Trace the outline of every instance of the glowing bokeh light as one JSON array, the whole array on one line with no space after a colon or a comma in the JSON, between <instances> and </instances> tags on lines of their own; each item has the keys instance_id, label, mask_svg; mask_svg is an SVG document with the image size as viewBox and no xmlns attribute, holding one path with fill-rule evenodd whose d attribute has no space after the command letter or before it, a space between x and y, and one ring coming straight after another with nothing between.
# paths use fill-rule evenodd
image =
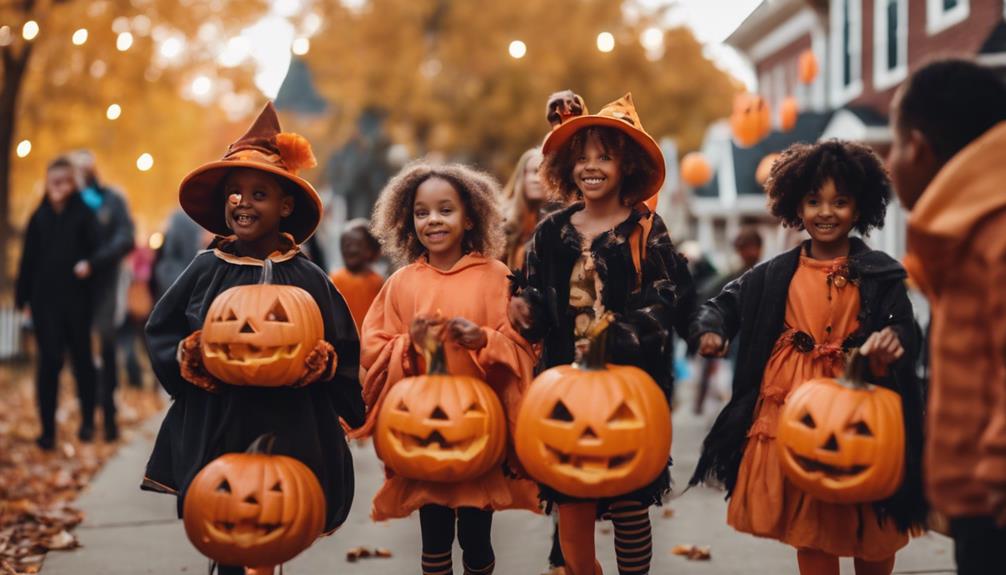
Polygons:
<instances>
[{"instance_id":1,"label":"glowing bokeh light","mask_svg":"<svg viewBox=\"0 0 1006 575\"><path fill-rule=\"evenodd\" d=\"M509 45L508 51L510 56L515 59L520 59L524 57L527 52L527 48L526 44L522 41L518 40L513 40Z\"/></svg>"}]
</instances>

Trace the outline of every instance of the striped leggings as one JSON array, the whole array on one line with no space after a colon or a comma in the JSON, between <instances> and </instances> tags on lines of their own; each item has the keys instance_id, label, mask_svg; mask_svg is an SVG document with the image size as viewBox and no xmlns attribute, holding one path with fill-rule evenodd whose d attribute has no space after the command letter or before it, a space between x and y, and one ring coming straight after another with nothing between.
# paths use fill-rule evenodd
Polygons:
<instances>
[{"instance_id":1,"label":"striped leggings","mask_svg":"<svg viewBox=\"0 0 1006 575\"><path fill-rule=\"evenodd\" d=\"M465 575L488 575L493 573L495 566L495 559L491 542L492 511L465 507L454 509L437 505L425 505L420 510L420 518L422 537L422 575L453 575L452 550L455 534L455 523L457 527L457 538L461 547Z\"/></svg>"},{"instance_id":2,"label":"striped leggings","mask_svg":"<svg viewBox=\"0 0 1006 575\"><path fill-rule=\"evenodd\" d=\"M649 573L652 556L652 538L648 507L637 501L625 500L610 504L608 512L613 524L619 575L643 575ZM594 539L595 505L576 504L559 504L559 534L567 572L577 575L591 575L594 571L595 552Z\"/></svg>"}]
</instances>

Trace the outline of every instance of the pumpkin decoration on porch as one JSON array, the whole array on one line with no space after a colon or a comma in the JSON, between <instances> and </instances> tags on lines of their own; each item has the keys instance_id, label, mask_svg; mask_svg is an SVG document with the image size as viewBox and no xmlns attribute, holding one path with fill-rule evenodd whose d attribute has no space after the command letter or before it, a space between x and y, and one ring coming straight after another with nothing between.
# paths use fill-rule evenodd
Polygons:
<instances>
[{"instance_id":1,"label":"pumpkin decoration on porch","mask_svg":"<svg viewBox=\"0 0 1006 575\"><path fill-rule=\"evenodd\" d=\"M266 258L260 284L231 287L214 298L206 315L201 336L203 361L208 372L220 380L229 384L268 387L282 387L296 384L307 371L305 362L317 345L324 345L324 325L319 307L308 292L296 286L272 284L272 261Z\"/></svg>"},{"instance_id":2,"label":"pumpkin decoration on porch","mask_svg":"<svg viewBox=\"0 0 1006 575\"><path fill-rule=\"evenodd\" d=\"M735 142L742 147L751 147L761 141L771 130L771 112L767 103L762 97L754 94L738 94L735 98L730 123Z\"/></svg>"},{"instance_id":3,"label":"pumpkin decoration on porch","mask_svg":"<svg viewBox=\"0 0 1006 575\"><path fill-rule=\"evenodd\" d=\"M503 457L507 441L506 422L502 406L494 391L485 383L472 377L449 375L441 335L442 325L430 328L423 346L423 354L427 370L426 374L401 380L390 388L379 411L374 442L377 455L391 470L407 478L440 482L459 482L479 477L498 465Z\"/></svg>"},{"instance_id":4,"label":"pumpkin decoration on porch","mask_svg":"<svg viewBox=\"0 0 1006 575\"><path fill-rule=\"evenodd\" d=\"M704 186L712 179L713 171L705 155L700 152L691 152L682 157L680 168L682 180L690 186L695 187Z\"/></svg>"},{"instance_id":5,"label":"pumpkin decoration on porch","mask_svg":"<svg viewBox=\"0 0 1006 575\"><path fill-rule=\"evenodd\" d=\"M798 74L800 82L804 84L810 84L814 82L819 72L819 66L817 58L812 49L802 51L798 58Z\"/></svg>"},{"instance_id":6,"label":"pumpkin decoration on porch","mask_svg":"<svg viewBox=\"0 0 1006 575\"><path fill-rule=\"evenodd\" d=\"M788 397L780 415L777 442L784 471L790 481L815 498L832 503L863 503L881 500L891 496L901 484L904 471L905 440L901 399L897 392L863 382L866 362L857 349L850 356L845 377L840 379L820 378L802 384Z\"/></svg>"},{"instance_id":7,"label":"pumpkin decoration on porch","mask_svg":"<svg viewBox=\"0 0 1006 575\"><path fill-rule=\"evenodd\" d=\"M605 364L605 338L612 317L607 313L591 327L589 349L576 364L547 369L532 383L524 399L518 417L515 436L516 452L523 466L532 477L560 492L576 497L593 498L618 496L647 485L666 467L672 439L671 416L665 396L653 380L642 370L633 366Z\"/></svg>"},{"instance_id":8,"label":"pumpkin decoration on porch","mask_svg":"<svg viewBox=\"0 0 1006 575\"><path fill-rule=\"evenodd\" d=\"M196 475L186 492L183 508L184 525L188 538L200 552L221 564L244 566L271 573L273 566L285 563L309 547L323 533L326 503L320 484L310 469L295 458L270 454L273 438L270 434L256 439L246 453L228 453L213 460Z\"/></svg>"},{"instance_id":9,"label":"pumpkin decoration on porch","mask_svg":"<svg viewBox=\"0 0 1006 575\"><path fill-rule=\"evenodd\" d=\"M799 102L792 96L788 96L782 100L779 106L779 114L780 130L784 132L789 132L795 128L799 115Z\"/></svg>"}]
</instances>

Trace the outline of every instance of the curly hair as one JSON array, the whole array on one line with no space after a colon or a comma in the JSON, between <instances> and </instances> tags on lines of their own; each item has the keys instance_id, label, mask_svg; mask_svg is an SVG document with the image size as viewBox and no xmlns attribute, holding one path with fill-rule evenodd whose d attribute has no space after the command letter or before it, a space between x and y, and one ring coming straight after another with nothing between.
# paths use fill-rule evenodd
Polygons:
<instances>
[{"instance_id":1,"label":"curly hair","mask_svg":"<svg viewBox=\"0 0 1006 575\"><path fill-rule=\"evenodd\" d=\"M581 199L582 195L573 178L573 170L590 137L595 134L603 150L617 159L620 164L622 181L619 193L623 203L630 203L626 198L631 194L638 194L642 191L651 189L659 178L659 167L654 165L649 157L638 143L617 129L604 126L594 126L578 130L566 144L546 155L539 170L542 183L552 198L565 203Z\"/></svg>"},{"instance_id":2,"label":"curly hair","mask_svg":"<svg viewBox=\"0 0 1006 575\"><path fill-rule=\"evenodd\" d=\"M472 221L473 228L465 232L462 242L464 252L477 252L488 258L497 258L502 252L504 243L503 218L499 202L500 188L493 176L461 164L438 164L417 160L404 167L383 189L374 208L370 232L380 241L384 251L397 263L402 264L413 262L426 252L416 233L413 217L413 206L417 190L422 183L431 178L437 178L447 181L458 192L464 206L465 215Z\"/></svg>"},{"instance_id":3,"label":"curly hair","mask_svg":"<svg viewBox=\"0 0 1006 575\"><path fill-rule=\"evenodd\" d=\"M800 214L800 207L804 197L821 189L828 180L833 181L837 192L855 199L858 216L853 228L863 235L868 235L871 229L883 227L891 189L890 180L882 161L873 150L863 144L835 139L813 144L795 144L786 149L772 165L769 176L765 183L770 212L781 220L786 227L805 229Z\"/></svg>"}]
</instances>

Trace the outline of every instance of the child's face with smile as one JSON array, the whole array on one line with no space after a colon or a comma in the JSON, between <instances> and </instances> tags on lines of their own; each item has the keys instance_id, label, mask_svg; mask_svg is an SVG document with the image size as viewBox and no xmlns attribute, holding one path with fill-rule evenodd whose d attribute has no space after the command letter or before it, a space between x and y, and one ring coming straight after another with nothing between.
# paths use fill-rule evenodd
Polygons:
<instances>
[{"instance_id":1,"label":"child's face with smile","mask_svg":"<svg viewBox=\"0 0 1006 575\"><path fill-rule=\"evenodd\" d=\"M423 182L417 189L413 205L413 222L419 241L428 251L431 264L440 267L449 267L462 257L462 241L465 231L473 226L467 215L460 195L450 182L437 177L431 177Z\"/></svg>"},{"instance_id":2,"label":"child's face with smile","mask_svg":"<svg viewBox=\"0 0 1006 575\"><path fill-rule=\"evenodd\" d=\"M573 180L587 202L607 199L613 194L618 194L621 182L621 167L619 159L615 157L604 148L600 139L597 135L592 133L588 137L584 145L583 151L577 159L573 169Z\"/></svg>"},{"instance_id":3,"label":"child's face with smile","mask_svg":"<svg viewBox=\"0 0 1006 575\"><path fill-rule=\"evenodd\" d=\"M224 182L225 214L227 225L241 241L253 242L278 233L282 219L290 215L293 210L294 198L285 192L275 177L259 170L243 168L236 168L229 173Z\"/></svg>"},{"instance_id":4,"label":"child's face with smile","mask_svg":"<svg viewBox=\"0 0 1006 575\"><path fill-rule=\"evenodd\" d=\"M822 247L831 248L842 246L848 240L848 236L858 217L855 199L848 195L839 193L833 181L829 179L822 184L821 188L804 196L800 203L799 213L803 224L814 242Z\"/></svg>"}]
</instances>

